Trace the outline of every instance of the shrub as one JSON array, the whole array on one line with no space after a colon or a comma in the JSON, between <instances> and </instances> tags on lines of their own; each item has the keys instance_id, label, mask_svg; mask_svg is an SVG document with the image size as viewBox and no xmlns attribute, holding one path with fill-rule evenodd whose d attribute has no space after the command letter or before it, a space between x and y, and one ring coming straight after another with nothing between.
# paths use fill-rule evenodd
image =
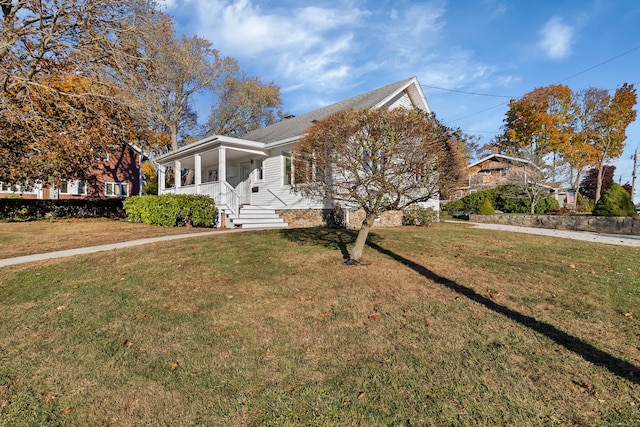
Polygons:
<instances>
[{"instance_id":1,"label":"shrub","mask_svg":"<svg viewBox=\"0 0 640 427\"><path fill-rule=\"evenodd\" d=\"M126 215L123 209L123 203L122 199L101 199L97 200L77 199L68 199L60 200L46 199L2 198L0 201L0 219L12 221L22 221L37 220L47 218L106 218L117 219L124 218Z\"/></svg>"},{"instance_id":2,"label":"shrub","mask_svg":"<svg viewBox=\"0 0 640 427\"><path fill-rule=\"evenodd\" d=\"M450 212L459 212L464 210L464 203L460 200L454 200L456 201L451 201L445 204L442 208L443 211Z\"/></svg>"},{"instance_id":3,"label":"shrub","mask_svg":"<svg viewBox=\"0 0 640 427\"><path fill-rule=\"evenodd\" d=\"M493 207L489 198L485 198L487 199L484 199L478 210L478 214L481 215L491 215L495 214L495 211Z\"/></svg>"},{"instance_id":4,"label":"shrub","mask_svg":"<svg viewBox=\"0 0 640 427\"><path fill-rule=\"evenodd\" d=\"M479 209L486 198L490 203L494 209L504 213L521 213L526 214L530 213L530 202L526 191L522 186L515 184L508 184L494 189L481 191L468 195L457 201L447 203L442 209L448 212L470 212L480 214ZM552 197L539 202L536 206L536 213L545 213L551 209L559 207L559 204Z\"/></svg>"},{"instance_id":5,"label":"shrub","mask_svg":"<svg viewBox=\"0 0 640 427\"><path fill-rule=\"evenodd\" d=\"M210 197L203 195L167 195L157 196L150 195L146 196L133 196L126 200L124 204L124 208L130 221L169 227L189 225L201 227L206 227L211 226L215 223L216 214L215 203Z\"/></svg>"},{"instance_id":6,"label":"shrub","mask_svg":"<svg viewBox=\"0 0 640 427\"><path fill-rule=\"evenodd\" d=\"M438 221L438 212L432 208L425 208L418 205L413 205L403 211L403 215L402 222L403 225L422 226L428 226L433 223Z\"/></svg>"},{"instance_id":7,"label":"shrub","mask_svg":"<svg viewBox=\"0 0 640 427\"><path fill-rule=\"evenodd\" d=\"M449 212L468 212L477 213L484 199L488 199L493 202L495 195L495 190L485 190L473 193L457 201L448 203L442 208Z\"/></svg>"},{"instance_id":8,"label":"shrub","mask_svg":"<svg viewBox=\"0 0 640 427\"><path fill-rule=\"evenodd\" d=\"M535 210L536 214L545 214L549 212L561 208L558 202L555 198L551 197L547 197L536 204Z\"/></svg>"},{"instance_id":9,"label":"shrub","mask_svg":"<svg viewBox=\"0 0 640 427\"><path fill-rule=\"evenodd\" d=\"M580 212L592 212L594 208L594 204L592 200L585 198L581 193L577 193L576 196L576 210Z\"/></svg>"},{"instance_id":10,"label":"shrub","mask_svg":"<svg viewBox=\"0 0 640 427\"><path fill-rule=\"evenodd\" d=\"M592 214L598 216L606 216L633 217L637 216L635 207L628 192L624 188L614 182L604 193L594 207Z\"/></svg>"},{"instance_id":11,"label":"shrub","mask_svg":"<svg viewBox=\"0 0 640 427\"><path fill-rule=\"evenodd\" d=\"M528 196L525 190L520 185L514 184L509 184L496 188L495 192L496 194L495 200L492 201L495 208L505 213L530 213L530 206Z\"/></svg>"}]
</instances>

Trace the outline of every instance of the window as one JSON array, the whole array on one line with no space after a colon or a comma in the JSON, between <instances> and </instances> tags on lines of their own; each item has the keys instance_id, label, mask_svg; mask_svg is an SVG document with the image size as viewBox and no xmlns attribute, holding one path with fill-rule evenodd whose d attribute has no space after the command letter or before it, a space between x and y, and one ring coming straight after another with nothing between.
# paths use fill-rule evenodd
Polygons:
<instances>
[{"instance_id":1,"label":"window","mask_svg":"<svg viewBox=\"0 0 640 427\"><path fill-rule=\"evenodd\" d=\"M503 168L501 169L500 170L500 176L502 177L506 177L507 175L507 169Z\"/></svg>"},{"instance_id":2,"label":"window","mask_svg":"<svg viewBox=\"0 0 640 427\"><path fill-rule=\"evenodd\" d=\"M291 185L293 182L292 176L293 172L293 166L291 152L282 152L283 160L283 185Z\"/></svg>"},{"instance_id":3,"label":"window","mask_svg":"<svg viewBox=\"0 0 640 427\"><path fill-rule=\"evenodd\" d=\"M128 195L128 183L105 183L105 196L125 197L129 196Z\"/></svg>"},{"instance_id":4,"label":"window","mask_svg":"<svg viewBox=\"0 0 640 427\"><path fill-rule=\"evenodd\" d=\"M263 162L263 160L262 159L258 159L257 161L256 159L256 180L260 180L260 181L264 179Z\"/></svg>"},{"instance_id":5,"label":"window","mask_svg":"<svg viewBox=\"0 0 640 427\"><path fill-rule=\"evenodd\" d=\"M86 194L86 184L84 181L76 180L70 180L68 181L62 181L60 187L60 193L63 194L78 195L82 195Z\"/></svg>"},{"instance_id":6,"label":"window","mask_svg":"<svg viewBox=\"0 0 640 427\"><path fill-rule=\"evenodd\" d=\"M368 151L363 151L363 158L364 170L368 173L372 173L382 168L386 161L384 153L382 150L377 150L373 153Z\"/></svg>"}]
</instances>

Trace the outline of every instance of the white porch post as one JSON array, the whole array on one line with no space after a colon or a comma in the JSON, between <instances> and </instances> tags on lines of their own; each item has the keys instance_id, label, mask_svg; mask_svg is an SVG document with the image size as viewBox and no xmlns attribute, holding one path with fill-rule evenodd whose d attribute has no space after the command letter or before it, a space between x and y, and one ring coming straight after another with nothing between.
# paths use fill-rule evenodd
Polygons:
<instances>
[{"instance_id":1,"label":"white porch post","mask_svg":"<svg viewBox=\"0 0 640 427\"><path fill-rule=\"evenodd\" d=\"M158 194L163 194L165 189L165 185L166 175L165 177L166 171L166 167L162 166L158 166Z\"/></svg>"},{"instance_id":2,"label":"white porch post","mask_svg":"<svg viewBox=\"0 0 640 427\"><path fill-rule=\"evenodd\" d=\"M181 187L181 162L177 159L174 163L174 178L175 188L177 189Z\"/></svg>"},{"instance_id":3,"label":"white porch post","mask_svg":"<svg viewBox=\"0 0 640 427\"><path fill-rule=\"evenodd\" d=\"M201 155L199 154L195 154L194 159L194 164L195 174L194 179L196 195L200 193L200 185L202 181L201 159Z\"/></svg>"},{"instance_id":4,"label":"white porch post","mask_svg":"<svg viewBox=\"0 0 640 427\"><path fill-rule=\"evenodd\" d=\"M219 150L218 176L218 179L220 182L225 181L226 183L226 148L224 147L220 147Z\"/></svg>"}]
</instances>

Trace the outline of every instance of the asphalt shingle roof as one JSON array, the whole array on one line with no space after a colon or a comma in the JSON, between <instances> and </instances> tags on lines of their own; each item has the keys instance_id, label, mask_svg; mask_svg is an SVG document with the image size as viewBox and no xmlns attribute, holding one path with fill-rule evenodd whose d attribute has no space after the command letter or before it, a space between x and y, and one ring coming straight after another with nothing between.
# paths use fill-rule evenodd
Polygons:
<instances>
[{"instance_id":1,"label":"asphalt shingle roof","mask_svg":"<svg viewBox=\"0 0 640 427\"><path fill-rule=\"evenodd\" d=\"M285 140L303 135L306 130L315 122L337 112L349 109L354 109L373 108L396 92L411 81L414 77L385 86L374 90L304 114L299 116L292 117L263 128L252 131L242 137L242 139L267 143Z\"/></svg>"}]
</instances>

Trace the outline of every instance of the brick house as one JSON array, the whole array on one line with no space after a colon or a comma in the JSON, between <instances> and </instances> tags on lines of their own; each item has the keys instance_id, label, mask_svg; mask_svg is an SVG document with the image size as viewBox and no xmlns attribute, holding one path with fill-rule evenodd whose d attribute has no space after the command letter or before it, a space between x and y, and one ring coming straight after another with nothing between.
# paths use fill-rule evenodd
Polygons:
<instances>
[{"instance_id":1,"label":"brick house","mask_svg":"<svg viewBox=\"0 0 640 427\"><path fill-rule=\"evenodd\" d=\"M16 185L0 182L0 197L19 196L28 199L84 199L121 198L141 194L141 166L144 155L141 149L129 144L114 147L105 154L100 167L91 173L92 178L86 181L74 180L63 181L60 186L49 186L37 182L30 185Z\"/></svg>"}]
</instances>

